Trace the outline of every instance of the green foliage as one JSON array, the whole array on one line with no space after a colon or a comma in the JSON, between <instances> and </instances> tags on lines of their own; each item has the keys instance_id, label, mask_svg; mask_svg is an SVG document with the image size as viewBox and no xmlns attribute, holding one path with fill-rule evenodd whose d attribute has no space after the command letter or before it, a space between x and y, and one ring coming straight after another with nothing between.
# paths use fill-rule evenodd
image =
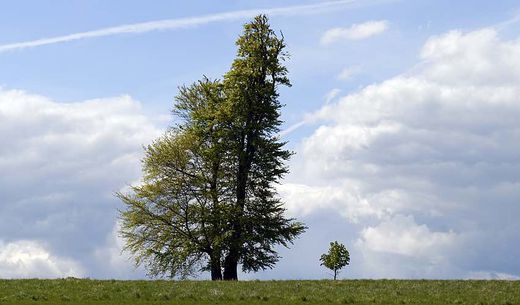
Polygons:
<instances>
[{"instance_id":1,"label":"green foliage","mask_svg":"<svg viewBox=\"0 0 520 305\"><path fill-rule=\"evenodd\" d=\"M72 279L52 280L0 280L0 304L76 304L80 305L93 304L210 304L353 304L365 305L372 304L386 304L390 305L405 304L443 305L448 304L465 304L469 305L480 304L490 305L499 304L520 304L520 281L422 280L359 280L337 281L269 281L220 282L198 281L129 281Z\"/></svg>"},{"instance_id":2,"label":"green foliage","mask_svg":"<svg viewBox=\"0 0 520 305\"><path fill-rule=\"evenodd\" d=\"M336 280L339 270L343 268L348 265L349 265L350 261L350 256L349 252L343 244L342 244L335 241L330 243L330 247L328 253L321 255L320 260L322 265L334 272L334 280Z\"/></svg>"},{"instance_id":3,"label":"green foliage","mask_svg":"<svg viewBox=\"0 0 520 305\"><path fill-rule=\"evenodd\" d=\"M284 143L277 136L281 122L280 117L281 104L278 99L277 87L281 85L290 86L286 68L282 63L287 57L283 37L278 37L270 27L266 16L260 15L244 26L244 34L237 40L238 52L230 70L224 77L223 85L231 114L228 142L231 146L229 151L234 163L234 183L235 197L232 203L231 216L231 234L227 243L228 247L224 263L224 279L237 280L237 265L241 262L243 271L256 271L261 269L272 268L279 258L273 246L279 244L286 246L306 229L303 224L284 217L284 209L280 200L276 195L275 185L289 171L285 164L291 155L290 151L283 149Z\"/></svg>"},{"instance_id":4,"label":"green foliage","mask_svg":"<svg viewBox=\"0 0 520 305\"><path fill-rule=\"evenodd\" d=\"M180 88L173 111L179 121L167 133L146 148L143 163L143 182L138 186L132 187L131 192L117 194L126 206L121 212L121 234L126 241L126 249L134 255L137 265L145 265L151 276L188 277L203 269L211 271L212 279L238 280L237 265L241 263L243 271L255 271L273 267L279 258L274 246L279 245L287 246L306 229L302 224L284 216L285 209L274 187L289 170L285 164L291 155L277 136L281 122L277 89L278 85L290 85L286 68L280 63L288 57L284 50L285 44L269 27L267 17L259 16L245 26L244 33L237 41L237 57L222 81L205 78L191 85Z\"/></svg>"}]
</instances>

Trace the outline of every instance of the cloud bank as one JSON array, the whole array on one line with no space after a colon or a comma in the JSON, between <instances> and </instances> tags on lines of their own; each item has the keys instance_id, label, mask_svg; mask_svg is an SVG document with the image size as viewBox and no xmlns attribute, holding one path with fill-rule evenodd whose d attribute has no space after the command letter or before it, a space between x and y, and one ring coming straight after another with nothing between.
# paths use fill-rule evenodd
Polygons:
<instances>
[{"instance_id":1,"label":"cloud bank","mask_svg":"<svg viewBox=\"0 0 520 305\"><path fill-rule=\"evenodd\" d=\"M337 103L325 105L312 117L323 122L313 133L304 140L292 165L293 173L280 189L293 215L307 217L321 213L337 213L345 219L344 239L352 248L358 267L352 267L353 276L368 277L496 277L513 277L520 274L520 263L514 257L520 256L520 250L517 246L520 225L514 215L520 215L520 123L520 42L502 40L494 30L485 29L466 33L455 31L430 38L421 50L421 62L410 71L341 98Z\"/></svg>"},{"instance_id":2,"label":"cloud bank","mask_svg":"<svg viewBox=\"0 0 520 305\"><path fill-rule=\"evenodd\" d=\"M143 114L140 103L127 96L92 100L70 103L60 103L41 96L18 90L0 90L0 136L3 140L0 149L0 170L3 174L0 178L0 216L0 239L11 240L0 247L0 276L18 276L31 277L40 276L59 277L71 274L101 277L111 277L113 267L120 267L120 264L109 264L113 259L110 252L101 255L97 248L107 245L107 238L111 238L118 209L121 205L114 197L114 192L139 179L142 145L148 143L162 132L152 119ZM78 262L81 268L70 265L67 260ZM128 276L133 273L129 266L125 271ZM40 245L44 241L45 247Z\"/></svg>"}]
</instances>

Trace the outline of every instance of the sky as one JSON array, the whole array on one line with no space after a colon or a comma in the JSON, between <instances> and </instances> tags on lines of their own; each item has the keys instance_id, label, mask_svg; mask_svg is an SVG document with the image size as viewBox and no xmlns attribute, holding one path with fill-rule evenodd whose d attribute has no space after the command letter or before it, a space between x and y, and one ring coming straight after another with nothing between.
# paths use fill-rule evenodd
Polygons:
<instances>
[{"instance_id":1,"label":"sky","mask_svg":"<svg viewBox=\"0 0 520 305\"><path fill-rule=\"evenodd\" d=\"M303 221L309 228L289 249L279 248L282 258L274 269L240 275L244 279L320 279L332 276L318 261L334 239L348 246L352 261L339 278L467 278L520 279L520 126L520 5L518 1L374 0L142 1L21 0L2 3L0 14L0 216L0 278L39 278L80 277L130 279L146 278L146 270L134 266L118 233L118 209L124 208L114 194L140 182L143 147L161 135L175 121L170 112L179 86L192 83L205 76L218 79L228 70L236 52L235 41L247 21L260 12L269 15L272 28L283 33L291 58L286 62L293 87L280 89L284 124L280 136L295 153L289 164L291 172L277 188L287 207L287 215Z\"/></svg>"}]
</instances>

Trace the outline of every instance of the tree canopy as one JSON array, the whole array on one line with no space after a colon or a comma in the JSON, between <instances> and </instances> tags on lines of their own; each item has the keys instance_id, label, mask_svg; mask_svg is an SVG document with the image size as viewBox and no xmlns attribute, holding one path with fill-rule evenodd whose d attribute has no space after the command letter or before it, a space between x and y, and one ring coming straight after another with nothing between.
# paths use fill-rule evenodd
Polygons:
<instances>
[{"instance_id":1,"label":"tree canopy","mask_svg":"<svg viewBox=\"0 0 520 305\"><path fill-rule=\"evenodd\" d=\"M278 37L270 27L266 16L260 15L244 26L244 32L237 41L237 57L222 80L211 80L205 77L192 85L181 87L173 110L178 122L161 137L146 147L143 162L143 181L129 192L117 194L126 206L121 212L121 234L126 242L126 249L133 254L138 265L144 264L152 276L186 277L203 270L209 270L213 280L238 280L238 264L246 272L272 268L279 258L275 245L287 246L306 229L303 224L284 216L285 210L283 203L277 195L275 186L288 171L286 164L292 153L284 148L285 143L278 138L281 105L277 90L280 85L290 86L286 68L282 63L287 57L283 36Z\"/></svg>"}]
</instances>

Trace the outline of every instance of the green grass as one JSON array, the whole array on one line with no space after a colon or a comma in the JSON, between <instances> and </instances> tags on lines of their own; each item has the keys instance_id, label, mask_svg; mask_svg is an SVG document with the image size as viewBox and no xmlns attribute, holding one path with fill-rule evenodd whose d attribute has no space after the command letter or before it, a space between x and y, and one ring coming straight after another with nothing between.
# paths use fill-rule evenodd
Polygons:
<instances>
[{"instance_id":1,"label":"green grass","mask_svg":"<svg viewBox=\"0 0 520 305\"><path fill-rule=\"evenodd\" d=\"M120 281L110 280L104 281L80 279L62 279L60 280L0 280L0 304L35 304L39 303L56 304L426 304L430 305L441 304L496 304L501 305L516 304L520 305L520 281L452 281L408 280L363 280L331 281L253 281L231 282L187 281Z\"/></svg>"}]
</instances>

